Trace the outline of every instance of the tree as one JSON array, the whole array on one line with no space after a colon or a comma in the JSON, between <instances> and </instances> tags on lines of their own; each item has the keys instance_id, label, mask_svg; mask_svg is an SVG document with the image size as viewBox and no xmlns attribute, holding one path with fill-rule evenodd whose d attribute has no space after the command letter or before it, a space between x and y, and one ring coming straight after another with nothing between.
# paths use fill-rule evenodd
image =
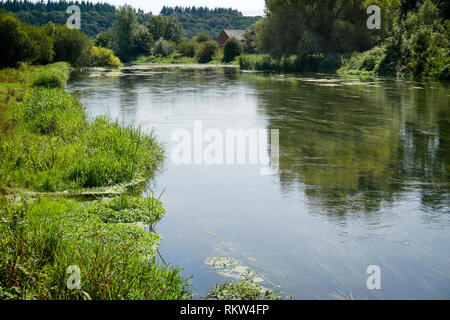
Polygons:
<instances>
[{"instance_id":1,"label":"tree","mask_svg":"<svg viewBox=\"0 0 450 320\"><path fill-rule=\"evenodd\" d=\"M234 60L236 57L241 55L243 51L241 43L236 39L237 38L232 37L225 43L224 50L224 56L223 60L226 62L230 62Z\"/></svg>"},{"instance_id":2,"label":"tree","mask_svg":"<svg viewBox=\"0 0 450 320\"><path fill-rule=\"evenodd\" d=\"M344 53L368 49L371 45L371 34L366 25L367 15L363 0L300 0L296 1L276 0L266 0L267 18L261 24L262 29L257 36L261 49L277 58L293 55L305 56L320 53L326 54L339 52Z\"/></svg>"},{"instance_id":3,"label":"tree","mask_svg":"<svg viewBox=\"0 0 450 320\"><path fill-rule=\"evenodd\" d=\"M28 45L26 50L28 58L28 62L32 63L41 64L46 64L50 63L53 59L54 55L52 38L47 34L44 28L30 25L24 25L23 27L27 35L27 39Z\"/></svg>"},{"instance_id":4,"label":"tree","mask_svg":"<svg viewBox=\"0 0 450 320\"><path fill-rule=\"evenodd\" d=\"M99 34L96 38L95 43L95 45L101 47L115 51L117 51L117 45L114 33L113 34L112 30L108 30Z\"/></svg>"},{"instance_id":5,"label":"tree","mask_svg":"<svg viewBox=\"0 0 450 320\"><path fill-rule=\"evenodd\" d=\"M135 47L133 43L133 31L137 29L138 24L136 14L133 8L129 5L125 5L120 7L116 14L116 22L113 28L116 41L117 45L116 53L122 61L128 61L134 58L134 53Z\"/></svg>"},{"instance_id":6,"label":"tree","mask_svg":"<svg viewBox=\"0 0 450 320\"><path fill-rule=\"evenodd\" d=\"M90 49L92 45L88 37L81 31L77 29L70 29L65 25L59 25L52 23L47 23L44 27L47 33L52 38L54 53L55 51L54 61L65 61L70 63L73 65L79 65L79 62L84 59L83 55L89 54Z\"/></svg>"},{"instance_id":7,"label":"tree","mask_svg":"<svg viewBox=\"0 0 450 320\"><path fill-rule=\"evenodd\" d=\"M151 48L153 47L154 43L154 39L152 35L148 30L147 28L141 25L137 25L135 29L136 30L133 30L132 40L133 44L133 55L144 55L148 56L151 52Z\"/></svg>"},{"instance_id":8,"label":"tree","mask_svg":"<svg viewBox=\"0 0 450 320\"><path fill-rule=\"evenodd\" d=\"M2 48L0 51L0 67L14 67L19 61L23 61L27 56L25 48L27 43L27 35L21 27L21 23L13 14L5 13L0 13L0 43L2 44Z\"/></svg>"},{"instance_id":9,"label":"tree","mask_svg":"<svg viewBox=\"0 0 450 320\"><path fill-rule=\"evenodd\" d=\"M174 19L170 17L160 16L153 16L147 21L146 26L148 30L152 35L154 39L158 39L162 38L168 41L172 41L176 43L180 42L183 36L183 29L181 25Z\"/></svg>"},{"instance_id":10,"label":"tree","mask_svg":"<svg viewBox=\"0 0 450 320\"><path fill-rule=\"evenodd\" d=\"M39 63L49 63L53 57L53 46L52 39L48 36L43 28L28 25L21 23L14 14L10 13L0 12L0 42L2 45L2 49L0 52L0 67L15 67L18 62Z\"/></svg>"},{"instance_id":11,"label":"tree","mask_svg":"<svg viewBox=\"0 0 450 320\"><path fill-rule=\"evenodd\" d=\"M156 43L153 49L153 54L156 55L160 55L165 57L169 55L174 51L174 47L170 42L165 40L162 38L160 38Z\"/></svg>"}]
</instances>

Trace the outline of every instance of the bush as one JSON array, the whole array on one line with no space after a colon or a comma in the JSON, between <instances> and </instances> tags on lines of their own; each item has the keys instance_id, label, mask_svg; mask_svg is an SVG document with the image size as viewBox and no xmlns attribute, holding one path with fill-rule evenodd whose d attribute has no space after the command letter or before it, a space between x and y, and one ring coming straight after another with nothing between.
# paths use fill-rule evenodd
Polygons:
<instances>
[{"instance_id":1,"label":"bush","mask_svg":"<svg viewBox=\"0 0 450 320\"><path fill-rule=\"evenodd\" d=\"M66 79L63 73L57 70L55 70L49 69L51 70L46 70L42 72L37 76L35 78L32 82L32 86L35 87L42 87L51 89L52 88L64 88L66 81Z\"/></svg>"},{"instance_id":2,"label":"bush","mask_svg":"<svg viewBox=\"0 0 450 320\"><path fill-rule=\"evenodd\" d=\"M211 62L217 51L218 47L217 43L213 41L206 41L208 42L203 42L197 54L197 56L199 63L206 63Z\"/></svg>"},{"instance_id":3,"label":"bush","mask_svg":"<svg viewBox=\"0 0 450 320\"><path fill-rule=\"evenodd\" d=\"M115 56L112 50L104 48L93 46L91 49L90 60L88 65L86 66L101 67L108 67L117 68L121 66L121 62L119 58Z\"/></svg>"},{"instance_id":4,"label":"bush","mask_svg":"<svg viewBox=\"0 0 450 320\"><path fill-rule=\"evenodd\" d=\"M160 38L156 43L153 49L153 54L165 57L169 56L174 51L174 47L173 44L167 41L162 38Z\"/></svg>"},{"instance_id":5,"label":"bush","mask_svg":"<svg viewBox=\"0 0 450 320\"><path fill-rule=\"evenodd\" d=\"M183 56L188 57L193 57L195 56L198 45L195 41L188 40L184 40L179 43L177 48Z\"/></svg>"},{"instance_id":6,"label":"bush","mask_svg":"<svg viewBox=\"0 0 450 320\"><path fill-rule=\"evenodd\" d=\"M235 37L229 39L226 43L224 47L224 61L228 63L229 62L233 61L236 57L241 55L243 53L243 49L241 44Z\"/></svg>"},{"instance_id":7,"label":"bush","mask_svg":"<svg viewBox=\"0 0 450 320\"><path fill-rule=\"evenodd\" d=\"M199 33L196 37L195 36L193 40L198 43L202 43L210 41L212 41L211 37L206 33L202 32L203 33Z\"/></svg>"}]
</instances>

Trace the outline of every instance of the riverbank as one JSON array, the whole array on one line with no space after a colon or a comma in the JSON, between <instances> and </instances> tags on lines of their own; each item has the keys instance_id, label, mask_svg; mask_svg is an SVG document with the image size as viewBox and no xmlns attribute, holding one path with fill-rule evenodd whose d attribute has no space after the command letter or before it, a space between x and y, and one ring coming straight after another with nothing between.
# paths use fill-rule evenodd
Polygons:
<instances>
[{"instance_id":1,"label":"riverbank","mask_svg":"<svg viewBox=\"0 0 450 320\"><path fill-rule=\"evenodd\" d=\"M146 135L139 128L123 127L103 116L89 121L83 107L74 95L66 93L63 88L69 74L69 67L65 62L51 65L31 67L23 64L19 69L4 69L0 71L0 146L2 157L0 168L0 243L0 299L183 299L191 297L191 289L187 279L181 276L179 269L160 264L155 253L161 237L154 232L155 225L163 216L165 211L160 200L152 196L145 198L122 194L90 201L80 201L60 196L95 189L106 190L151 176L162 162L163 150L154 137ZM51 199L54 191L60 197ZM46 197L40 196L38 192L46 192Z\"/></svg>"}]
</instances>

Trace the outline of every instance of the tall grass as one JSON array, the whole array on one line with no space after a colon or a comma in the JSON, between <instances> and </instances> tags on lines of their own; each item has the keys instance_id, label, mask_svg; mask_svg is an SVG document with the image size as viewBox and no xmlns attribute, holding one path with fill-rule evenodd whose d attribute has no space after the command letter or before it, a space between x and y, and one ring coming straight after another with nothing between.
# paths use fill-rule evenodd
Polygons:
<instances>
[{"instance_id":1,"label":"tall grass","mask_svg":"<svg viewBox=\"0 0 450 320\"><path fill-rule=\"evenodd\" d=\"M179 269L160 264L155 257L155 248L160 239L158 235L146 231L131 223L143 221L150 224L159 221L164 212L159 201L153 198L146 199L123 196L119 198L91 203L80 203L73 200L50 200L44 198L14 206L8 205L0 207L0 217L3 221L0 225L0 299L185 299L191 295L191 290L186 278L181 277ZM67 270L68 266L77 266L80 270L81 288L72 290L67 286L68 277Z\"/></svg>"},{"instance_id":2,"label":"tall grass","mask_svg":"<svg viewBox=\"0 0 450 320\"><path fill-rule=\"evenodd\" d=\"M0 179L5 187L13 189L28 189L47 192L106 187L148 177L157 169L162 159L162 149L154 137L144 134L139 128L122 126L104 117L98 117L89 123L84 109L75 96L60 89L34 88L30 87L25 91L23 99L18 105L10 105L7 114L8 120L3 122L14 123L13 129L3 131L0 147L2 158L0 165ZM51 68L45 70L41 73L53 72ZM29 80L30 85L36 83ZM8 72L10 78L14 77Z\"/></svg>"}]
</instances>

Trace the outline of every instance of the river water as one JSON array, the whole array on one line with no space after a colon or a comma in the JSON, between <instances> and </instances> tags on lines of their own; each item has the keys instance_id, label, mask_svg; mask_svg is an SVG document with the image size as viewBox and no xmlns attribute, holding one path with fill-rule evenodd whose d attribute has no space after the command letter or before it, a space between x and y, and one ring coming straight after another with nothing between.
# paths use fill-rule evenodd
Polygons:
<instances>
[{"instance_id":1,"label":"river water","mask_svg":"<svg viewBox=\"0 0 450 320\"><path fill-rule=\"evenodd\" d=\"M159 251L166 262L183 268L183 275L191 276L195 292L200 296L216 283L233 280L237 273L214 269L207 261L213 257L232 258L237 271L249 266L264 287L279 290L298 299L450 299L450 86L440 83L421 83L388 79L353 79L321 74L282 75L242 72L233 68L198 67L169 67L156 65L126 68L121 73L96 70L74 74L67 89L77 94L91 117L107 114L125 124L141 125L144 131L155 133L166 146L166 158L163 169L148 186L157 196L165 189L161 199L168 213L156 227L163 238ZM178 142L171 136L181 128L191 133L200 120L204 131L214 129L225 134L227 129L279 129L279 170L272 175L261 175L261 166L252 164L176 164L171 153ZM367 281L373 275L378 281L379 287L368 286ZM366 272L369 266L379 266L379 275Z\"/></svg>"}]
</instances>

